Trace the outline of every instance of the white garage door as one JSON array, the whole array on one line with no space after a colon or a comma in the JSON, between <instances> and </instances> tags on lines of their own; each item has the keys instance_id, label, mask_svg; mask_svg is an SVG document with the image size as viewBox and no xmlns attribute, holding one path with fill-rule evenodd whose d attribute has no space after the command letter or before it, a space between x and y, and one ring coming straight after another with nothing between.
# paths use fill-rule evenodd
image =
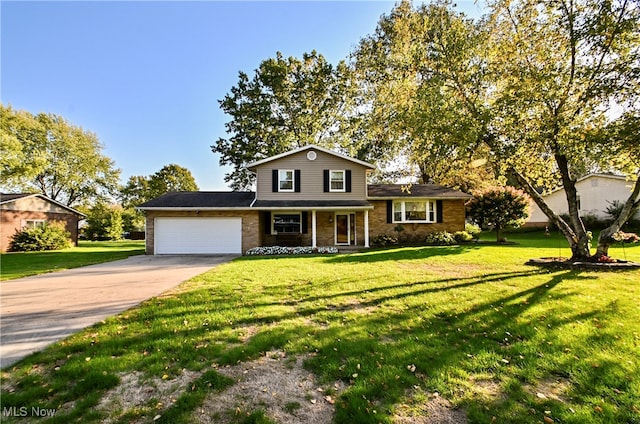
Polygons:
<instances>
[{"instance_id":1,"label":"white garage door","mask_svg":"<svg viewBox=\"0 0 640 424\"><path fill-rule=\"evenodd\" d=\"M242 224L241 218L225 217L160 217L155 219L155 254L215 254L242 253Z\"/></svg>"}]
</instances>

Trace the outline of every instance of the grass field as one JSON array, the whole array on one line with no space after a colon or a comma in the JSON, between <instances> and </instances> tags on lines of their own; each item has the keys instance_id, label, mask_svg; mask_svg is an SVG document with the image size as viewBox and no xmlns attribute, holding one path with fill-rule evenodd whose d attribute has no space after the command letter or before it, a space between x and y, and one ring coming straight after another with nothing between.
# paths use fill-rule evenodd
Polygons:
<instances>
[{"instance_id":1,"label":"grass field","mask_svg":"<svg viewBox=\"0 0 640 424\"><path fill-rule=\"evenodd\" d=\"M0 281L18 278L60 270L73 268L126 258L130 256L144 253L144 241L124 241L116 242L106 241L100 242L80 241L78 247L55 251L31 252L17 252L0 254Z\"/></svg>"},{"instance_id":2,"label":"grass field","mask_svg":"<svg viewBox=\"0 0 640 424\"><path fill-rule=\"evenodd\" d=\"M178 289L103 322L26 359L2 372L2 406L6 422L24 422L5 413L25 408L56 411L46 422L201 422L234 423L304 422L306 409L331 406L335 423L430 423L425 417L453 413L458 422L487 423L640 423L640 272L548 271L523 264L530 258L570 255L566 245L554 238L533 233L509 235L514 245L469 244L464 246L399 248L331 256L301 257L240 258L182 284ZM280 363L291 376L311 374L313 389L298 382L300 397L285 391L287 379L277 380ZM257 377L261 365L269 364L268 373L257 387L261 400L252 402L251 381L233 384L242 374ZM612 247L611 256L640 262L640 246ZM230 404L225 398L235 387L241 392ZM272 414L274 404L281 404L280 415ZM279 384L269 387L269 378Z\"/></svg>"}]
</instances>

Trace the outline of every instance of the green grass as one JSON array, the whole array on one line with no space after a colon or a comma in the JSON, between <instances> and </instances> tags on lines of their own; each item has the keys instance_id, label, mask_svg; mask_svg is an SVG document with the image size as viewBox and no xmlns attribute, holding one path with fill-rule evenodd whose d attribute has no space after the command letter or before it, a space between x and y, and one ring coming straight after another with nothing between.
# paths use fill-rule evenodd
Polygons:
<instances>
[{"instance_id":1,"label":"green grass","mask_svg":"<svg viewBox=\"0 0 640 424\"><path fill-rule=\"evenodd\" d=\"M508 235L517 244L502 246L483 244L448 247L410 247L332 256L300 257L240 258L182 284L174 293L147 301L139 307L109 319L24 360L2 373L2 407L36 406L59 409L52 422L101 422L109 413L138 422L150 422L157 413L152 407L135 411L103 411L95 407L107 390L117 385L124 375L137 371L150 378L174 378L185 369L204 372L162 415L164 422L192 422L206 395L223 390L231 383L215 371L216 366L232 365L254 359L276 347L291 356L308 355L305 365L327 388L340 379L347 388L336 396L336 423L389 423L398 411L417 411L430 392L436 392L465 410L470 423L541 423L547 417L558 423L640 423L640 271L610 272L545 270L523 264L530 258L570 255L565 243L536 233ZM640 262L640 246L612 247L611 256ZM248 416L247 422L271 422L259 408Z\"/></svg>"},{"instance_id":2,"label":"green grass","mask_svg":"<svg viewBox=\"0 0 640 424\"><path fill-rule=\"evenodd\" d=\"M50 272L117 260L144 253L144 241L99 242L85 241L80 241L78 247L55 251L31 252L17 252L0 254L0 281L18 278Z\"/></svg>"}]
</instances>

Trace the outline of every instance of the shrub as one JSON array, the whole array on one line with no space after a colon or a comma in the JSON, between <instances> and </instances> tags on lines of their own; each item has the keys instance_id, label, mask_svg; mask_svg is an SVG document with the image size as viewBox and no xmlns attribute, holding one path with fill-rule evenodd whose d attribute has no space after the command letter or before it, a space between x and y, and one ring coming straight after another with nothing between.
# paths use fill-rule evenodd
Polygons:
<instances>
[{"instance_id":1,"label":"shrub","mask_svg":"<svg viewBox=\"0 0 640 424\"><path fill-rule=\"evenodd\" d=\"M116 205L108 205L104 203L98 203L89 210L87 217L87 224L83 229L83 233L86 238L90 240L122 240L123 231L123 211L121 207Z\"/></svg>"},{"instance_id":2,"label":"shrub","mask_svg":"<svg viewBox=\"0 0 640 424\"><path fill-rule=\"evenodd\" d=\"M474 239L473 236L466 231L458 231L453 234L454 239L459 243L472 241Z\"/></svg>"},{"instance_id":3,"label":"shrub","mask_svg":"<svg viewBox=\"0 0 640 424\"><path fill-rule=\"evenodd\" d=\"M610 202L605 211L608 217L606 224L609 225L620 215L624 206L624 203L618 200L613 200L615 201ZM640 226L640 214L636 211L622 227L636 227Z\"/></svg>"},{"instance_id":4,"label":"shrub","mask_svg":"<svg viewBox=\"0 0 640 424\"><path fill-rule=\"evenodd\" d=\"M591 213L587 213L583 215L582 214L581 219L586 229L602 229L607 227L607 223L599 218L595 215Z\"/></svg>"},{"instance_id":5,"label":"shrub","mask_svg":"<svg viewBox=\"0 0 640 424\"><path fill-rule=\"evenodd\" d=\"M425 239L425 243L431 245L453 245L457 243L453 235L445 231L438 232L428 233Z\"/></svg>"},{"instance_id":6,"label":"shrub","mask_svg":"<svg viewBox=\"0 0 640 424\"><path fill-rule=\"evenodd\" d=\"M391 245L394 245L398 243L398 239L396 237L386 234L381 234L371 239L371 243L372 245L378 247L383 247Z\"/></svg>"},{"instance_id":7,"label":"shrub","mask_svg":"<svg viewBox=\"0 0 640 424\"><path fill-rule=\"evenodd\" d=\"M474 240L478 240L481 232L482 232L481 228L477 225L470 223L466 223L465 226L465 231L469 234L471 235Z\"/></svg>"},{"instance_id":8,"label":"shrub","mask_svg":"<svg viewBox=\"0 0 640 424\"><path fill-rule=\"evenodd\" d=\"M34 228L26 228L21 231L16 232L12 237L10 244L9 250L14 252L25 251L60 250L71 246L70 233L60 224L47 224L43 226Z\"/></svg>"}]
</instances>

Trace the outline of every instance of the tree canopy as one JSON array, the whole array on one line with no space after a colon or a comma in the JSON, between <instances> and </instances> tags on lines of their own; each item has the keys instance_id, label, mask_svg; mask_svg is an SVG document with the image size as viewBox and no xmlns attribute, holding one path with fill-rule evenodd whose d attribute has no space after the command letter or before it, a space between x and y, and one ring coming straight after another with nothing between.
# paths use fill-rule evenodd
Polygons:
<instances>
[{"instance_id":1,"label":"tree canopy","mask_svg":"<svg viewBox=\"0 0 640 424\"><path fill-rule=\"evenodd\" d=\"M72 205L116 194L120 172L112 160L102 153L103 146L95 134L69 123L58 115L42 113L35 115L25 111L17 111L8 106L0 105L0 149L2 153L0 160L0 185L9 190L32 192L36 191L67 205Z\"/></svg>"},{"instance_id":2,"label":"tree canopy","mask_svg":"<svg viewBox=\"0 0 640 424\"><path fill-rule=\"evenodd\" d=\"M414 7L409 0L403 0L380 19L374 33L363 37L353 53L351 63L341 62L335 69L315 52L300 59L278 57L262 62L252 79L242 72L237 86L219 104L232 117L226 128L231 137L219 140L211 149L221 155L221 164L236 167L227 178L234 188L249 188L253 177L243 169L246 163L312 142L335 148L382 166L390 163L417 170L420 182L435 182L466 190L509 181L523 189L568 239L574 260L591 257L588 233L580 216L575 185L578 178L592 171L623 173L635 182L618 220L601 235L597 255L606 254L608 233L615 232L640 204L640 8L635 0L488 0L486 15L475 21L454 10L451 1L439 0ZM566 221L547 205L540 193L560 186L564 188L570 218Z\"/></svg>"},{"instance_id":3,"label":"tree canopy","mask_svg":"<svg viewBox=\"0 0 640 424\"><path fill-rule=\"evenodd\" d=\"M232 165L235 169L225 176L225 181L235 190L249 190L255 177L244 168L248 163L310 144L314 144L338 150L362 158L369 149L362 149L354 141L357 135L352 132L350 121L357 118L354 112L357 89L350 69L344 61L333 67L319 52L304 53L301 59L293 57L285 58L278 52L275 57L262 61L252 77L241 71L237 83L219 103L223 111L231 117L225 125L229 137L219 139L211 147L213 152L220 154L220 165Z\"/></svg>"},{"instance_id":4,"label":"tree canopy","mask_svg":"<svg viewBox=\"0 0 640 424\"><path fill-rule=\"evenodd\" d=\"M172 191L198 191L199 189L193 176L189 170L176 164L171 164L165 166L155 173L148 176L131 176L125 186L121 189L120 196L123 207L128 208L133 208L147 201Z\"/></svg>"},{"instance_id":5,"label":"tree canopy","mask_svg":"<svg viewBox=\"0 0 640 424\"><path fill-rule=\"evenodd\" d=\"M516 1L498 0L489 2L487 15L476 23L453 10L450 3L443 1L414 8L405 0L381 19L374 35L364 38L356 54L365 77L371 68L381 77L372 81L373 91L380 90L381 108L394 111L390 119L404 132L412 159L418 163L422 152L428 159L443 151L442 159L454 161L466 152L477 153L480 146L488 149L480 154L502 175L511 178L529 194L551 221L559 227L571 245L574 259L590 257L589 238L578 211L575 181L592 169L623 172L638 181L638 126L640 55L640 10L635 2L624 0L609 1L585 0L564 1L522 0ZM567 223L548 207L538 192L558 185L565 188L570 219ZM638 189L629 196L629 210L638 205Z\"/></svg>"}]
</instances>

